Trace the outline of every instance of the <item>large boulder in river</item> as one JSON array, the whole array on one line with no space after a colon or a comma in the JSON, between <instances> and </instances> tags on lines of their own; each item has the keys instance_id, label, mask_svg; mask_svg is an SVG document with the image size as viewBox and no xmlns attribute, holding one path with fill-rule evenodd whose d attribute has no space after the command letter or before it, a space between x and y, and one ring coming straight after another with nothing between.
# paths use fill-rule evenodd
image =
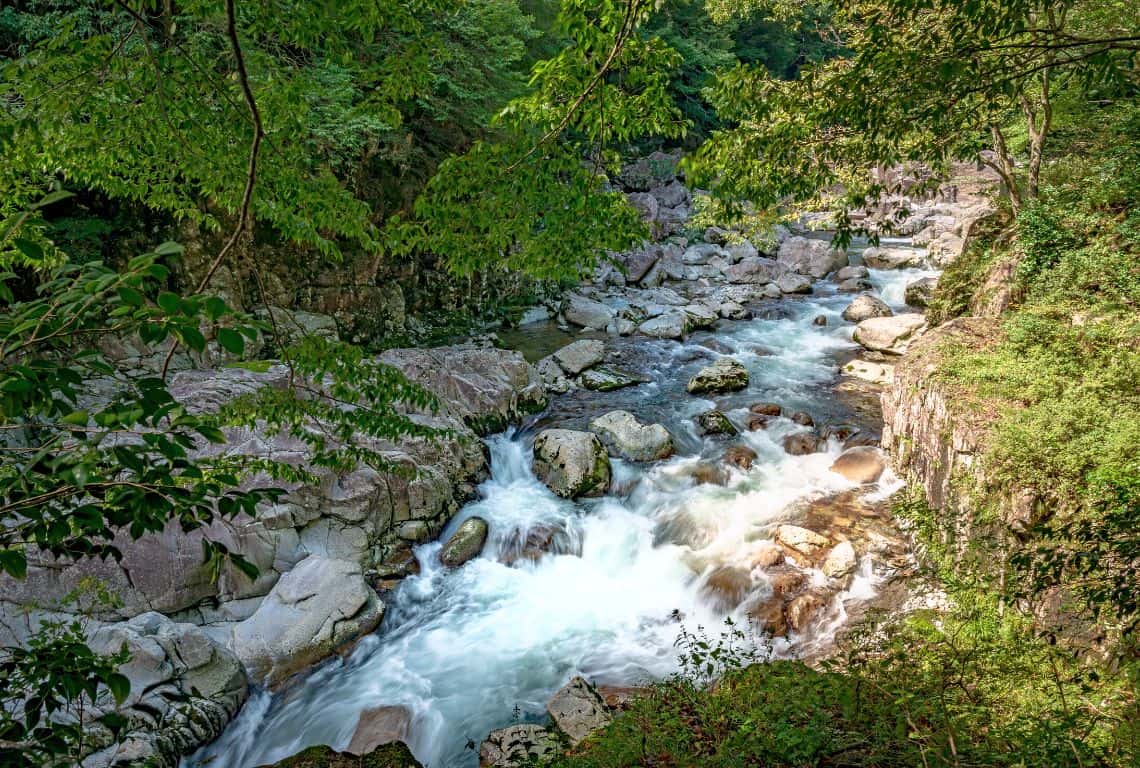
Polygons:
<instances>
[{"instance_id":1,"label":"large boulder in river","mask_svg":"<svg viewBox=\"0 0 1140 768\"><path fill-rule=\"evenodd\" d=\"M553 356L563 371L571 375L575 375L604 361L605 357L605 346L602 341L591 339L581 339L565 346L555 352Z\"/></svg>"},{"instance_id":2,"label":"large boulder in river","mask_svg":"<svg viewBox=\"0 0 1140 768\"><path fill-rule=\"evenodd\" d=\"M849 264L846 252L837 249L828 241L797 236L789 238L780 244L777 256L777 263L786 270L818 279Z\"/></svg>"},{"instance_id":3,"label":"large boulder in river","mask_svg":"<svg viewBox=\"0 0 1140 768\"><path fill-rule=\"evenodd\" d=\"M101 768L127 755L141 763L151 760L160 765L175 765L183 752L218 736L246 699L247 683L241 663L230 651L209 638L201 628L187 623L177 623L157 612L147 612L128 621L103 626L94 631L88 645L97 653L111 655L126 647L131 659L117 670L130 681L130 693L120 705L100 699L96 708L102 712L114 711L132 722L153 722L156 718L165 724L161 732L132 729L128 738L114 743L90 756L83 764ZM102 730L96 726L87 736L97 742Z\"/></svg>"},{"instance_id":4,"label":"large boulder in river","mask_svg":"<svg viewBox=\"0 0 1140 768\"><path fill-rule=\"evenodd\" d=\"M906 303L911 306L922 308L929 306L933 299L938 282L937 277L925 277L911 282L906 285L904 295Z\"/></svg>"},{"instance_id":5,"label":"large boulder in river","mask_svg":"<svg viewBox=\"0 0 1140 768\"><path fill-rule=\"evenodd\" d=\"M533 466L536 476L556 494L565 498L603 495L609 485L611 472L608 453L596 434L564 429L550 429L542 432L535 438Z\"/></svg>"},{"instance_id":6,"label":"large boulder in river","mask_svg":"<svg viewBox=\"0 0 1140 768\"><path fill-rule=\"evenodd\" d=\"M590 424L591 428L608 448L622 458L633 461L650 461L667 458L673 454L674 446L672 438L666 429L660 424L647 425L642 423L632 414L626 411L617 410L608 413L593 420Z\"/></svg>"},{"instance_id":7,"label":"large boulder in river","mask_svg":"<svg viewBox=\"0 0 1140 768\"><path fill-rule=\"evenodd\" d=\"M775 282L783 271L778 263L773 259L757 256L749 256L741 259L738 263L730 265L723 270L724 277L731 283L738 284L765 284Z\"/></svg>"},{"instance_id":8,"label":"large boulder in river","mask_svg":"<svg viewBox=\"0 0 1140 768\"><path fill-rule=\"evenodd\" d=\"M612 717L602 698L595 689L579 676L575 676L567 684L557 691L547 704L547 709L555 725L568 739L572 746L576 746L589 735L603 728L612 721Z\"/></svg>"},{"instance_id":9,"label":"large boulder in river","mask_svg":"<svg viewBox=\"0 0 1140 768\"><path fill-rule=\"evenodd\" d=\"M648 379L615 368L604 366L598 366L582 373L577 381L585 389L593 391L607 392L646 383Z\"/></svg>"},{"instance_id":10,"label":"large boulder in river","mask_svg":"<svg viewBox=\"0 0 1140 768\"><path fill-rule=\"evenodd\" d=\"M911 340L926 324L923 314L912 313L888 317L881 317L864 320L857 325L853 337L856 342L869 350L902 355Z\"/></svg>"},{"instance_id":11,"label":"large boulder in river","mask_svg":"<svg viewBox=\"0 0 1140 768\"><path fill-rule=\"evenodd\" d=\"M724 435L731 436L737 435L738 431L724 413L718 410L710 410L695 417L696 424L701 435L708 436Z\"/></svg>"},{"instance_id":12,"label":"large boulder in river","mask_svg":"<svg viewBox=\"0 0 1140 768\"><path fill-rule=\"evenodd\" d=\"M783 294L805 294L812 293L812 282L808 277L797 273L786 273L779 278L776 282L777 286Z\"/></svg>"},{"instance_id":13,"label":"large boulder in river","mask_svg":"<svg viewBox=\"0 0 1140 768\"><path fill-rule=\"evenodd\" d=\"M712 364L702 369L688 381L687 391L692 394L719 393L741 390L748 386L749 376L747 369L739 362L730 358L720 358Z\"/></svg>"},{"instance_id":14,"label":"large boulder in river","mask_svg":"<svg viewBox=\"0 0 1140 768\"><path fill-rule=\"evenodd\" d=\"M869 294L862 294L854 299L842 312L843 319L855 324L874 317L891 317L893 313L889 306L880 299Z\"/></svg>"},{"instance_id":15,"label":"large boulder in river","mask_svg":"<svg viewBox=\"0 0 1140 768\"><path fill-rule=\"evenodd\" d=\"M562 303L562 315L570 324L594 330L605 330L616 314L616 310L600 302L588 298L579 294L571 294Z\"/></svg>"},{"instance_id":16,"label":"large boulder in river","mask_svg":"<svg viewBox=\"0 0 1140 768\"><path fill-rule=\"evenodd\" d=\"M690 319L683 311L673 310L647 320L638 327L638 331L644 335L656 338L681 340L690 327Z\"/></svg>"},{"instance_id":17,"label":"large boulder in river","mask_svg":"<svg viewBox=\"0 0 1140 768\"><path fill-rule=\"evenodd\" d=\"M360 755L349 752L337 752L330 747L322 745L308 748L297 754L261 768L423 768L422 764L417 761L406 745L400 742L392 742L378 747L369 753Z\"/></svg>"},{"instance_id":18,"label":"large boulder in river","mask_svg":"<svg viewBox=\"0 0 1140 768\"><path fill-rule=\"evenodd\" d=\"M869 247L863 253L862 258L865 265L873 269L899 269L922 266L925 259L923 252L917 249L901 247Z\"/></svg>"},{"instance_id":19,"label":"large boulder in river","mask_svg":"<svg viewBox=\"0 0 1140 768\"><path fill-rule=\"evenodd\" d=\"M440 560L445 566L453 568L458 567L478 556L482 550L488 535L488 522L480 517L471 517L464 521L444 545L440 552Z\"/></svg>"},{"instance_id":20,"label":"large boulder in river","mask_svg":"<svg viewBox=\"0 0 1140 768\"><path fill-rule=\"evenodd\" d=\"M313 555L302 561L294 569L283 575L252 616L233 627L230 645L254 680L277 684L331 654L338 648L375 629L383 615L384 605L366 581L359 563Z\"/></svg>"},{"instance_id":21,"label":"large boulder in river","mask_svg":"<svg viewBox=\"0 0 1140 768\"><path fill-rule=\"evenodd\" d=\"M830 467L831 471L838 473L851 482L863 484L876 482L886 469L886 463L882 452L878 449L867 446L860 446L851 448L843 452Z\"/></svg>"},{"instance_id":22,"label":"large boulder in river","mask_svg":"<svg viewBox=\"0 0 1140 768\"><path fill-rule=\"evenodd\" d=\"M492 731L482 743L479 750L479 768L531 768L549 761L561 750L562 745L559 739L545 727L533 724L518 724Z\"/></svg>"}]
</instances>

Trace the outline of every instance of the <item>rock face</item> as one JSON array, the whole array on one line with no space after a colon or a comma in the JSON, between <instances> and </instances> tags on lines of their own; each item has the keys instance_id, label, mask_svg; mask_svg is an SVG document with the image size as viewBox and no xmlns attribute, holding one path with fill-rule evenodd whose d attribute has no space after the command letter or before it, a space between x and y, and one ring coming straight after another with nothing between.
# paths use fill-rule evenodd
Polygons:
<instances>
[{"instance_id":1,"label":"rock face","mask_svg":"<svg viewBox=\"0 0 1140 768\"><path fill-rule=\"evenodd\" d=\"M749 376L746 368L740 363L729 358L721 358L711 365L704 368L691 378L687 386L687 391L692 394L719 393L741 390L748 386Z\"/></svg>"},{"instance_id":2,"label":"rock face","mask_svg":"<svg viewBox=\"0 0 1140 768\"><path fill-rule=\"evenodd\" d=\"M842 311L842 318L850 322L859 323L865 320L877 317L891 317L893 313L889 306L879 298L868 294L864 294L859 296Z\"/></svg>"},{"instance_id":3,"label":"rock face","mask_svg":"<svg viewBox=\"0 0 1140 768\"><path fill-rule=\"evenodd\" d=\"M797 237L788 238L780 245L777 257L778 264L786 270L816 279L820 279L848 264L848 258L845 252L834 249L829 241Z\"/></svg>"},{"instance_id":4,"label":"rock face","mask_svg":"<svg viewBox=\"0 0 1140 768\"><path fill-rule=\"evenodd\" d=\"M556 736L542 726L530 724L519 724L492 731L482 743L479 750L480 768L529 768L552 758L560 748L560 743Z\"/></svg>"},{"instance_id":5,"label":"rock face","mask_svg":"<svg viewBox=\"0 0 1140 768\"><path fill-rule=\"evenodd\" d=\"M327 746L314 746L265 768L423 768L403 743L395 742L383 745L364 755L360 755L349 752L340 753Z\"/></svg>"},{"instance_id":6,"label":"rock face","mask_svg":"<svg viewBox=\"0 0 1140 768\"><path fill-rule=\"evenodd\" d=\"M130 680L130 694L118 708L110 701L98 701L98 708L104 711L116 711L133 723L147 723L159 719L167 723L163 731L129 730L126 738L93 754L83 763L92 767L108 765L126 753L141 762L152 759L157 765L174 766L184 751L218 736L246 699L248 690L242 666L234 654L208 637L203 630L190 624L176 623L161 614L152 612L139 615L129 621L100 627L90 636L89 645L96 653L115 654L125 645L132 659L118 670ZM88 734L93 741L111 741L111 733L96 729Z\"/></svg>"},{"instance_id":7,"label":"rock face","mask_svg":"<svg viewBox=\"0 0 1140 768\"><path fill-rule=\"evenodd\" d=\"M904 314L891 317L880 317L868 319L859 323L855 330L853 337L855 341L867 349L892 354L901 354L905 352L912 337L926 325L924 315L915 313L913 314Z\"/></svg>"},{"instance_id":8,"label":"rock face","mask_svg":"<svg viewBox=\"0 0 1140 768\"><path fill-rule=\"evenodd\" d=\"M666 429L660 424L647 425L642 423L630 412L620 411L613 411L591 421L590 427L599 437L604 445L619 456L631 461L650 461L667 458L673 454L674 446L672 438Z\"/></svg>"},{"instance_id":9,"label":"rock face","mask_svg":"<svg viewBox=\"0 0 1140 768\"><path fill-rule=\"evenodd\" d=\"M563 371L571 375L575 375L604 361L605 357L605 347L602 341L590 339L583 339L574 342L556 351L553 356Z\"/></svg>"},{"instance_id":10,"label":"rock face","mask_svg":"<svg viewBox=\"0 0 1140 768\"><path fill-rule=\"evenodd\" d=\"M535 438L533 468L537 477L558 495L567 498L602 495L609 486L611 471L607 451L597 436L592 433L561 429L550 429L542 432Z\"/></svg>"},{"instance_id":11,"label":"rock face","mask_svg":"<svg viewBox=\"0 0 1140 768\"><path fill-rule=\"evenodd\" d=\"M547 709L556 726L568 739L572 746L576 746L590 734L603 728L611 722L612 717L600 695L583 678L576 676L558 691L547 704Z\"/></svg>"},{"instance_id":12,"label":"rock face","mask_svg":"<svg viewBox=\"0 0 1140 768\"><path fill-rule=\"evenodd\" d=\"M365 580L359 563L311 555L281 578L251 617L233 627L230 645L254 680L277 684L330 654L336 649L375 629L383 615L384 605Z\"/></svg>"},{"instance_id":13,"label":"rock face","mask_svg":"<svg viewBox=\"0 0 1140 768\"><path fill-rule=\"evenodd\" d=\"M445 566L453 568L461 566L480 554L486 541L489 528L487 521L479 517L471 517L464 521L440 550L440 560Z\"/></svg>"},{"instance_id":14,"label":"rock face","mask_svg":"<svg viewBox=\"0 0 1140 768\"><path fill-rule=\"evenodd\" d=\"M886 463L881 451L870 447L854 447L843 452L830 467L831 471L836 472L852 482L863 484L877 481L885 469Z\"/></svg>"}]
</instances>

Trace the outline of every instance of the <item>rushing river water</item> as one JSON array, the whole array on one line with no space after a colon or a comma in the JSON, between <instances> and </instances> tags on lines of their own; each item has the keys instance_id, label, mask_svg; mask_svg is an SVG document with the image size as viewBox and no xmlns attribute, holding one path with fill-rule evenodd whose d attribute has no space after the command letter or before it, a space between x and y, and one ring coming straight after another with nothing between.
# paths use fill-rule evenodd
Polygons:
<instances>
[{"instance_id":1,"label":"rushing river water","mask_svg":"<svg viewBox=\"0 0 1140 768\"><path fill-rule=\"evenodd\" d=\"M271 763L316 743L345 748L364 709L389 705L404 706L413 717L408 746L428 768L466 768L479 762L469 745L516 718L540 719L549 696L575 673L601 684L630 685L664 677L678 670L675 643L681 625L717 631L727 616L704 587L710 569L719 564L748 564L795 501L853 487L828 468L842 448L834 439L822 453L791 457L781 448L781 437L804 428L784 418L739 438L760 456L749 472L734 471L728 485L694 485L688 471L696 461L718 455L724 444L697 436L690 418L714 405L713 401L687 395L683 385L694 372L719 354L729 354L750 368L749 390L716 399L715 404L740 424L750 402L771 401L815 415L817 422L878 424L835 393L839 363L853 351L852 326L838 317L853 295L835 295L832 285L820 282L813 296L782 299L761 307L757 320L721 324L716 334L699 334L683 344L638 338L611 341L622 364L652 377L653 383L609 394L573 393L556 401L548 412L519 432L490 438L492 477L442 534L444 539L466 518L477 514L490 522L491 534L482 556L453 571L438 564L439 543L424 544L416 552L423 569L386 598L387 612L379 631L361 642L348 659L330 662L279 693L256 692L220 739L184 762L191 767L244 768ZM638 466L614 460L615 495L574 503L557 498L530 473L530 443L538 427L584 425L590 418L619 407L646 421L664 423L678 441L678 457L654 465ZM553 527L564 532L564 553L506 566L499 559L519 531ZM871 273L878 294L899 310L905 283L936 272L905 270ZM842 621L843 600L872 596L877 578L867 562L839 600L832 626ZM789 656L815 638L789 638L770 650ZM812 324L819 314L829 319L826 326Z\"/></svg>"}]
</instances>

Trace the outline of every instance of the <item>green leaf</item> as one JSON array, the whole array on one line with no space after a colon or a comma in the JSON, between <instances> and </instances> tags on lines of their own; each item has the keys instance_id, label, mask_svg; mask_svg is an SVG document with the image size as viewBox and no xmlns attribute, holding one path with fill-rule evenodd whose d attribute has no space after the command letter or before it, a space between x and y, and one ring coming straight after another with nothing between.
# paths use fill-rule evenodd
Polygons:
<instances>
[{"instance_id":1,"label":"green leaf","mask_svg":"<svg viewBox=\"0 0 1140 768\"><path fill-rule=\"evenodd\" d=\"M115 700L116 704L121 706L130 694L130 682L127 677L119 673L111 673L105 680L107 686Z\"/></svg>"},{"instance_id":2,"label":"green leaf","mask_svg":"<svg viewBox=\"0 0 1140 768\"><path fill-rule=\"evenodd\" d=\"M154 254L161 256L168 256L181 255L184 251L184 247L179 243L171 241L168 241L161 244L154 249Z\"/></svg>"},{"instance_id":3,"label":"green leaf","mask_svg":"<svg viewBox=\"0 0 1140 768\"><path fill-rule=\"evenodd\" d=\"M239 355L243 353L245 345L244 339L240 333L230 328L220 328L217 332L217 341L224 349L234 354Z\"/></svg>"}]
</instances>

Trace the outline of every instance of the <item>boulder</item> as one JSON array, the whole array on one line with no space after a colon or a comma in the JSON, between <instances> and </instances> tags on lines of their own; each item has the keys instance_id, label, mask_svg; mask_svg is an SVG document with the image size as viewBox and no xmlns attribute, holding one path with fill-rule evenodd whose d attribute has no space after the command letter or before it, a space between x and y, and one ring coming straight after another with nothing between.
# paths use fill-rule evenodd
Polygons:
<instances>
[{"instance_id":1,"label":"boulder","mask_svg":"<svg viewBox=\"0 0 1140 768\"><path fill-rule=\"evenodd\" d=\"M176 622L156 612L147 612L126 621L102 626L92 633L88 645L96 653L110 655L125 647L131 658L117 670L130 681L130 692L118 706L105 695L100 697L89 715L114 712L132 722L161 723L153 729L130 729L130 736L121 741L108 737L114 743L90 756L84 765L103 766L128 753L140 763L151 761L163 765L175 765L182 754L217 737L225 726L236 714L248 693L246 678L241 664L234 654L210 638L197 626Z\"/></svg>"},{"instance_id":2,"label":"boulder","mask_svg":"<svg viewBox=\"0 0 1140 768\"><path fill-rule=\"evenodd\" d=\"M686 265L697 266L708 264L710 260L715 256L719 256L726 253L723 249L716 245L708 243L698 243L688 247L681 255L681 262Z\"/></svg>"},{"instance_id":3,"label":"boulder","mask_svg":"<svg viewBox=\"0 0 1140 768\"><path fill-rule=\"evenodd\" d=\"M848 258L846 252L836 249L827 241L796 236L789 238L780 244L777 254L777 263L786 270L817 279L821 279L830 273L848 265Z\"/></svg>"},{"instance_id":4,"label":"boulder","mask_svg":"<svg viewBox=\"0 0 1140 768\"><path fill-rule=\"evenodd\" d=\"M585 297L579 294L570 294L562 303L562 314L568 323L581 327L594 330L605 330L616 315L616 310L602 303Z\"/></svg>"},{"instance_id":5,"label":"boulder","mask_svg":"<svg viewBox=\"0 0 1140 768\"><path fill-rule=\"evenodd\" d=\"M813 556L823 548L829 546L831 542L827 537L803 527L788 524L778 525L775 534L775 538L777 542L803 555Z\"/></svg>"},{"instance_id":6,"label":"boulder","mask_svg":"<svg viewBox=\"0 0 1140 768\"><path fill-rule=\"evenodd\" d=\"M544 554L566 554L581 556L581 542L559 523L541 524L526 528L517 528L504 537L500 549L499 561L508 566L513 565L521 560L538 561Z\"/></svg>"},{"instance_id":7,"label":"boulder","mask_svg":"<svg viewBox=\"0 0 1140 768\"><path fill-rule=\"evenodd\" d=\"M933 299L938 282L937 277L925 277L911 282L906 285L904 294L906 303L911 306L922 308L928 307Z\"/></svg>"},{"instance_id":8,"label":"boulder","mask_svg":"<svg viewBox=\"0 0 1140 768\"><path fill-rule=\"evenodd\" d=\"M365 580L360 565L351 561L311 555L281 577L251 617L234 625L229 644L254 680L277 684L331 654L338 648L372 631L379 623L385 607Z\"/></svg>"},{"instance_id":9,"label":"boulder","mask_svg":"<svg viewBox=\"0 0 1140 768\"><path fill-rule=\"evenodd\" d=\"M719 316L726 319L737 320L744 320L749 318L751 314L748 309L741 304L734 301L725 301L717 305L716 310Z\"/></svg>"},{"instance_id":10,"label":"boulder","mask_svg":"<svg viewBox=\"0 0 1140 768\"><path fill-rule=\"evenodd\" d=\"M914 313L887 317L881 317L864 320L857 325L853 337L855 341L867 349L892 354L903 354L912 339L925 325L925 319L922 314Z\"/></svg>"},{"instance_id":11,"label":"boulder","mask_svg":"<svg viewBox=\"0 0 1140 768\"><path fill-rule=\"evenodd\" d=\"M794 273L786 273L779 278L776 283L782 293L787 294L807 294L812 292L812 281L806 276Z\"/></svg>"},{"instance_id":12,"label":"boulder","mask_svg":"<svg viewBox=\"0 0 1140 768\"><path fill-rule=\"evenodd\" d=\"M714 326L719 317L717 312L704 304L696 303L692 303L681 308L681 311L687 316L690 329L707 329Z\"/></svg>"},{"instance_id":13,"label":"boulder","mask_svg":"<svg viewBox=\"0 0 1140 768\"><path fill-rule=\"evenodd\" d=\"M790 455L796 456L807 455L819 451L819 439L815 434L808 432L790 434L783 439L782 444L785 451Z\"/></svg>"},{"instance_id":14,"label":"boulder","mask_svg":"<svg viewBox=\"0 0 1140 768\"><path fill-rule=\"evenodd\" d=\"M582 373L578 380L583 388L594 391L608 392L645 383L649 380L608 366L598 366Z\"/></svg>"},{"instance_id":15,"label":"boulder","mask_svg":"<svg viewBox=\"0 0 1140 768\"><path fill-rule=\"evenodd\" d=\"M544 727L532 724L518 724L492 731L479 747L479 768L531 768L549 761L561 750L560 740Z\"/></svg>"},{"instance_id":16,"label":"boulder","mask_svg":"<svg viewBox=\"0 0 1140 768\"><path fill-rule=\"evenodd\" d=\"M692 199L691 193L681 182L674 180L667 184L655 187L650 190L650 194L656 199L660 207L667 208L676 208L688 205Z\"/></svg>"},{"instance_id":17,"label":"boulder","mask_svg":"<svg viewBox=\"0 0 1140 768\"><path fill-rule=\"evenodd\" d=\"M781 405L770 402L755 403L749 409L751 413L761 415L775 417L780 416L782 412Z\"/></svg>"},{"instance_id":18,"label":"boulder","mask_svg":"<svg viewBox=\"0 0 1140 768\"><path fill-rule=\"evenodd\" d=\"M545 388L551 392L558 394L564 393L573 388L573 384L556 360L553 355L538 360L535 367Z\"/></svg>"},{"instance_id":19,"label":"boulder","mask_svg":"<svg viewBox=\"0 0 1140 768\"><path fill-rule=\"evenodd\" d=\"M631 461L650 461L667 458L673 454L674 448L672 437L661 424L648 425L641 423L633 414L617 409L593 420L590 424L591 429L597 434L606 447L617 455Z\"/></svg>"},{"instance_id":20,"label":"boulder","mask_svg":"<svg viewBox=\"0 0 1140 768\"><path fill-rule=\"evenodd\" d=\"M751 576L749 570L745 568L727 565L720 565L710 571L701 590L704 597L714 603L718 611L731 611L745 599L753 587Z\"/></svg>"},{"instance_id":21,"label":"boulder","mask_svg":"<svg viewBox=\"0 0 1140 768\"><path fill-rule=\"evenodd\" d=\"M698 415L695 420L698 426L698 430L701 434L706 436L719 435L735 435L739 433L735 427L721 411L717 410L712 410Z\"/></svg>"},{"instance_id":22,"label":"boulder","mask_svg":"<svg viewBox=\"0 0 1140 768\"><path fill-rule=\"evenodd\" d=\"M743 470L749 470L758 456L755 450L743 444L738 444L729 447L724 454L724 461L729 464Z\"/></svg>"},{"instance_id":23,"label":"boulder","mask_svg":"<svg viewBox=\"0 0 1140 768\"><path fill-rule=\"evenodd\" d=\"M838 282L836 290L841 293L854 293L873 289L873 285L869 280L861 278L852 278Z\"/></svg>"},{"instance_id":24,"label":"boulder","mask_svg":"<svg viewBox=\"0 0 1140 768\"><path fill-rule=\"evenodd\" d=\"M754 258L759 256L759 251L753 243L747 239L742 239L727 245L726 249L732 262L736 263L746 259Z\"/></svg>"},{"instance_id":25,"label":"boulder","mask_svg":"<svg viewBox=\"0 0 1140 768\"><path fill-rule=\"evenodd\" d=\"M582 339L573 342L561 348L552 355L563 371L572 376L603 362L605 358L605 346L602 341L590 339Z\"/></svg>"},{"instance_id":26,"label":"boulder","mask_svg":"<svg viewBox=\"0 0 1140 768\"><path fill-rule=\"evenodd\" d=\"M687 315L680 311L674 310L649 319L644 322L638 327L638 331L644 335L656 338L681 340L689 328Z\"/></svg>"},{"instance_id":27,"label":"boulder","mask_svg":"<svg viewBox=\"0 0 1140 768\"><path fill-rule=\"evenodd\" d=\"M547 709L555 725L568 739L572 746L576 746L588 736L608 725L612 720L611 714L598 692L580 676L576 676L554 694L547 705Z\"/></svg>"},{"instance_id":28,"label":"boulder","mask_svg":"<svg viewBox=\"0 0 1140 768\"><path fill-rule=\"evenodd\" d=\"M872 483L878 480L887 467L882 451L872 447L854 447L845 451L835 460L830 469L852 482L861 484Z\"/></svg>"},{"instance_id":29,"label":"boulder","mask_svg":"<svg viewBox=\"0 0 1140 768\"><path fill-rule=\"evenodd\" d=\"M400 706L382 706L365 710L360 714L357 725L346 751L353 754L363 756L373 752L383 745L406 741L411 723L411 715L407 708Z\"/></svg>"},{"instance_id":30,"label":"boulder","mask_svg":"<svg viewBox=\"0 0 1140 768\"><path fill-rule=\"evenodd\" d=\"M626 198L630 205L636 210L643 221L652 222L657 218L660 206L659 201L653 195L643 192L634 192L626 194Z\"/></svg>"},{"instance_id":31,"label":"boulder","mask_svg":"<svg viewBox=\"0 0 1140 768\"><path fill-rule=\"evenodd\" d=\"M658 186L670 183L676 176L677 168L680 158L680 154L669 154L659 151L655 151L624 166L618 175L618 181L627 189L639 191L648 191Z\"/></svg>"},{"instance_id":32,"label":"boulder","mask_svg":"<svg viewBox=\"0 0 1140 768\"><path fill-rule=\"evenodd\" d=\"M737 263L725 268L723 272L725 279L734 284L765 284L774 282L783 271L780 266L775 260L763 257L756 256L743 258Z\"/></svg>"},{"instance_id":33,"label":"boulder","mask_svg":"<svg viewBox=\"0 0 1140 768\"><path fill-rule=\"evenodd\" d=\"M650 244L646 244L641 247L618 255L616 260L624 272L628 282L633 283L641 281L659 261L662 251L661 247Z\"/></svg>"},{"instance_id":34,"label":"boulder","mask_svg":"<svg viewBox=\"0 0 1140 768\"><path fill-rule=\"evenodd\" d=\"M944 232L932 241L928 247L929 258L934 264L940 267L945 267L961 256L965 249L966 242L962 237L950 232Z\"/></svg>"},{"instance_id":35,"label":"boulder","mask_svg":"<svg viewBox=\"0 0 1140 768\"><path fill-rule=\"evenodd\" d=\"M866 266L858 265L845 266L837 272L835 276L835 280L840 282L850 280L866 279L869 275L869 271Z\"/></svg>"},{"instance_id":36,"label":"boulder","mask_svg":"<svg viewBox=\"0 0 1140 768\"><path fill-rule=\"evenodd\" d=\"M859 323L870 318L881 317L891 317L893 313L889 306L880 299L869 294L862 294L854 299L842 312L843 319L850 322Z\"/></svg>"},{"instance_id":37,"label":"boulder","mask_svg":"<svg viewBox=\"0 0 1140 768\"><path fill-rule=\"evenodd\" d=\"M327 746L316 746L308 748L297 754L261 768L424 768L411 753L407 746L401 742L392 742L380 746L366 754L356 754L349 751L339 753Z\"/></svg>"},{"instance_id":38,"label":"boulder","mask_svg":"<svg viewBox=\"0 0 1140 768\"><path fill-rule=\"evenodd\" d=\"M862 254L863 263L868 267L874 269L898 269L922 266L925 259L922 251L910 248L898 247L869 247Z\"/></svg>"},{"instance_id":39,"label":"boulder","mask_svg":"<svg viewBox=\"0 0 1140 768\"><path fill-rule=\"evenodd\" d=\"M487 521L479 517L470 517L462 523L444 545L440 552L440 561L449 568L459 567L479 555L483 548L487 538L489 527Z\"/></svg>"},{"instance_id":40,"label":"boulder","mask_svg":"<svg viewBox=\"0 0 1140 768\"><path fill-rule=\"evenodd\" d=\"M729 479L729 475L723 466L710 462L697 462L688 470L688 474L693 478L696 485L725 485Z\"/></svg>"},{"instance_id":41,"label":"boulder","mask_svg":"<svg viewBox=\"0 0 1140 768\"><path fill-rule=\"evenodd\" d=\"M818 615L821 609L827 605L827 598L818 591L809 591L794 598L787 604L786 611L789 627L796 632L802 632L807 629Z\"/></svg>"},{"instance_id":42,"label":"boulder","mask_svg":"<svg viewBox=\"0 0 1140 768\"><path fill-rule=\"evenodd\" d=\"M751 558L750 564L752 568L761 568L765 569L774 567L783 563L785 559L783 550L777 545L771 542L760 542L757 546Z\"/></svg>"},{"instance_id":43,"label":"boulder","mask_svg":"<svg viewBox=\"0 0 1140 768\"><path fill-rule=\"evenodd\" d=\"M810 427L814 426L814 418L809 414L802 411L796 411L789 417L793 422L802 426Z\"/></svg>"},{"instance_id":44,"label":"boulder","mask_svg":"<svg viewBox=\"0 0 1140 768\"><path fill-rule=\"evenodd\" d=\"M749 382L749 376L746 368L739 362L730 358L720 358L712 364L702 369L690 379L687 385L687 391L692 394L719 393L741 390L747 387Z\"/></svg>"},{"instance_id":45,"label":"boulder","mask_svg":"<svg viewBox=\"0 0 1140 768\"><path fill-rule=\"evenodd\" d=\"M821 314L814 317L812 322L814 326L822 327L826 327L828 324L828 319L826 315Z\"/></svg>"},{"instance_id":46,"label":"boulder","mask_svg":"<svg viewBox=\"0 0 1140 768\"><path fill-rule=\"evenodd\" d=\"M562 429L547 429L535 438L533 466L536 476L556 494L565 498L575 498L583 496L599 496L605 493L611 478L611 470L607 451L597 436L593 433Z\"/></svg>"},{"instance_id":47,"label":"boulder","mask_svg":"<svg viewBox=\"0 0 1140 768\"><path fill-rule=\"evenodd\" d=\"M833 548L824 559L821 569L825 575L830 578L843 579L853 572L857 564L857 559L854 547L850 541L842 541Z\"/></svg>"}]
</instances>

